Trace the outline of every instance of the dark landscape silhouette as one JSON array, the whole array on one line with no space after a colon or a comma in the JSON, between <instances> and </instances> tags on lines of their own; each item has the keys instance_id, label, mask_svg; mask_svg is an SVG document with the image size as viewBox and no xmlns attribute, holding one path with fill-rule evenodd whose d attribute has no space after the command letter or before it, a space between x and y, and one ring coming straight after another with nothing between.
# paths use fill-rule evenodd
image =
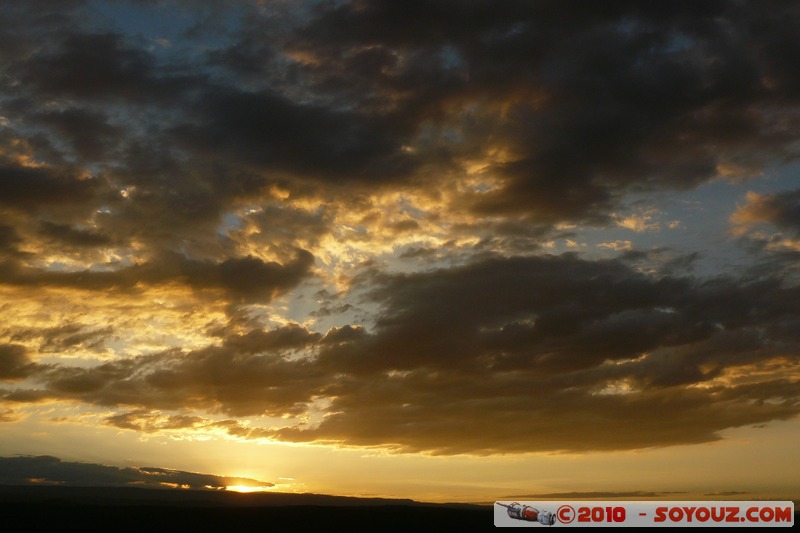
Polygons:
<instances>
[{"instance_id":1,"label":"dark landscape silhouette","mask_svg":"<svg viewBox=\"0 0 800 533\"><path fill-rule=\"evenodd\" d=\"M237 493L229 491L155 489L124 487L4 486L0 486L0 511L3 515L3 531L146 531L192 532L217 531L273 531L277 528L290 530L328 529L334 525L349 529L378 528L383 531L408 531L413 529L465 531L493 527L491 506L463 504L432 504L403 499L357 498L314 494L262 493Z\"/></svg>"}]
</instances>

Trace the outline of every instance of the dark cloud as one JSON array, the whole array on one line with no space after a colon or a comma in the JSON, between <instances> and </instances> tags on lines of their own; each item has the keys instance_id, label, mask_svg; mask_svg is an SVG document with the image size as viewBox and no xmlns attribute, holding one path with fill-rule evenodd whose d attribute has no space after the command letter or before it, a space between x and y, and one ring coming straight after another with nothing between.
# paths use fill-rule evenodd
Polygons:
<instances>
[{"instance_id":1,"label":"dark cloud","mask_svg":"<svg viewBox=\"0 0 800 533\"><path fill-rule=\"evenodd\" d=\"M296 324L291 324L271 331L253 330L243 335L234 335L226 337L223 345L244 353L249 354L282 350L293 350L305 347L318 341L321 335L309 331L303 327Z\"/></svg>"},{"instance_id":2,"label":"dark cloud","mask_svg":"<svg viewBox=\"0 0 800 533\"><path fill-rule=\"evenodd\" d=\"M279 430L279 437L291 440L326 440L366 445L393 444L404 450L432 450L445 453L636 448L713 440L724 426L748 424L760 417L790 418L798 412L797 376L761 382L753 386L723 385L725 372L769 362L782 364L785 354L797 352L797 336L776 324L796 322L798 313L791 308L798 291L775 280L750 282L723 278L702 283L690 278L650 278L616 261L585 261L571 255L563 256L482 260L463 267L384 278L372 295L385 304L374 334L341 335L348 330L335 330L323 339L319 362L333 373L350 373L328 389L334 397L329 414L317 428ZM752 403L755 396L776 401Z\"/></svg>"},{"instance_id":3,"label":"dark cloud","mask_svg":"<svg viewBox=\"0 0 800 533\"><path fill-rule=\"evenodd\" d=\"M16 344L2 344L0 347L0 380L8 381L22 379L33 373L37 370L37 365L31 361L26 349L24 346Z\"/></svg>"},{"instance_id":4,"label":"dark cloud","mask_svg":"<svg viewBox=\"0 0 800 533\"><path fill-rule=\"evenodd\" d=\"M40 233L44 236L56 242L70 246L83 247L90 247L109 246L113 242L111 238L95 230L87 230L75 228L67 224L61 224L47 221L43 221L40 225Z\"/></svg>"},{"instance_id":5,"label":"dark cloud","mask_svg":"<svg viewBox=\"0 0 800 533\"><path fill-rule=\"evenodd\" d=\"M662 340L652 334L662 326L670 331L693 331L705 322L699 316L695 325L682 322L687 318L658 312L656 308L677 305L673 298L690 290L690 280L675 278L650 279L615 261L584 261L573 255L529 258L494 258L453 269L441 269L431 273L392 277L372 293L372 297L387 304L378 320L375 351L382 354L380 360L351 353L355 367L380 361L379 366L398 364L397 368L413 368L421 364L428 366L473 365L479 353L494 354L496 364L510 365L525 360L532 364L538 351L559 368L569 368L572 364L593 365L607 358L624 358L658 344ZM598 339L619 339L620 345L599 349ZM641 329L646 322L651 331ZM480 361L482 367L491 361Z\"/></svg>"},{"instance_id":6,"label":"dark cloud","mask_svg":"<svg viewBox=\"0 0 800 533\"><path fill-rule=\"evenodd\" d=\"M675 4L668 8L621 1L598 7L584 1L565 10L550 2L506 2L500 10L492 2L405 2L401 8L368 1L248 10L235 40L209 52L207 65L193 54L165 59L145 47L144 41L69 25L70 9L51 14L51 22L18 4L13 11L34 26L10 34L9 39L22 43L44 38L45 44L9 61L7 94L29 98L34 110L38 98L66 98L73 103L19 117L50 127L85 162L108 156L115 147L132 153L146 145L143 158L155 167L146 172L131 159L114 171L140 184L141 199L168 213L171 195L179 197L175 207L197 205L186 217L216 214L232 197L260 195L264 186L280 178L290 189L301 188L297 176L321 184L449 185L463 176L466 160L486 160L481 175L500 184L495 190L464 192L452 207L490 215L528 214L532 221L603 220L626 192L656 188L687 189L717 176L721 167L758 171L772 158L795 158L797 90L798 81L789 68L800 47L792 29L800 16L795 7L776 2L768 9L732 3ZM141 106L170 103L170 113L148 113ZM130 225L147 222L147 210L134 212ZM258 73L246 78L211 74L218 71ZM158 175L170 176L167 183L153 184Z\"/></svg>"},{"instance_id":7,"label":"dark cloud","mask_svg":"<svg viewBox=\"0 0 800 533\"><path fill-rule=\"evenodd\" d=\"M709 442L720 439L718 432L726 428L750 424L759 419L789 419L797 415L797 382L778 381L721 402L716 395L721 390L697 391L681 387L613 395L593 394L586 390L562 389L548 380L544 371L537 378L529 376L475 375L467 377L417 372L409 375L401 374L367 382L353 382L342 388L331 407L334 411L316 428L287 427L274 432L279 439L302 442L312 441L386 447L405 452L426 451L437 454L469 454L524 453L546 451L577 451L620 450ZM760 403L758 397L779 399L776 403Z\"/></svg>"},{"instance_id":8,"label":"dark cloud","mask_svg":"<svg viewBox=\"0 0 800 533\"><path fill-rule=\"evenodd\" d=\"M468 205L482 213L530 212L539 220L602 218L623 191L644 188L689 188L717 175L719 165L758 168L772 155L795 157L791 116L780 127L771 119L777 107L798 105L793 81L777 68L797 50L797 39L787 31L799 16L796 9L777 3L769 14L746 4L713 3L673 5L669 8L618 1L600 8L585 2L560 10L549 2L505 3L502 10L486 2L412 2L396 8L380 1L324 5L287 47L301 50L308 58L298 66L311 88L366 110L386 110L407 133L405 143L414 147L416 139L439 145L453 159L466 152L473 156L498 145L510 154L506 161L490 164L483 172L505 180L500 190L477 196Z\"/></svg>"},{"instance_id":9,"label":"dark cloud","mask_svg":"<svg viewBox=\"0 0 800 533\"><path fill-rule=\"evenodd\" d=\"M9 256L16 256L20 254L18 247L23 241L14 227L12 226L0 224L0 255Z\"/></svg>"},{"instance_id":10,"label":"dark cloud","mask_svg":"<svg viewBox=\"0 0 800 533\"><path fill-rule=\"evenodd\" d=\"M218 490L230 486L241 485L267 487L275 484L247 478L229 477L152 467L129 467L125 468L89 463L63 461L58 458L49 456L0 457L0 483L11 485L52 484L71 486L141 486L155 488L180 488Z\"/></svg>"},{"instance_id":11,"label":"dark cloud","mask_svg":"<svg viewBox=\"0 0 800 533\"><path fill-rule=\"evenodd\" d=\"M763 195L751 192L746 197L746 203L731 216L734 223L746 225L763 222L771 224L796 236L800 235L800 189L791 191Z\"/></svg>"},{"instance_id":12,"label":"dark cloud","mask_svg":"<svg viewBox=\"0 0 800 533\"><path fill-rule=\"evenodd\" d=\"M102 216L108 234L134 236L175 249L180 239L209 240L225 208L244 198L259 198L269 184L279 182L296 193L308 184L347 186L372 184L450 186L464 174L465 161L487 159L480 173L500 186L490 191L461 192L451 207L494 216L527 213L526 225L569 219L603 221L625 192L653 188L689 188L717 175L719 166L759 169L769 157L793 157L793 112L774 122L775 109L793 109L795 80L784 70L799 47L790 29L798 10L777 3L770 14L739 4L674 5L667 9L619 1L601 9L585 3L572 8L569 15L547 2L504 4L502 10L487 2L411 2L398 9L377 1L248 11L237 40L211 53L206 65L195 55L161 57L139 40L70 23L73 5L41 15L14 3L13 12L31 25L8 33L11 41L32 46L25 54L9 58L7 95L26 106L12 106L17 131L45 151L65 152L85 163L115 159L108 176L116 186L135 185L126 201L104 199L114 213ZM32 206L55 201L84 202L98 180L75 179L66 168L11 166L2 198L10 204ZM259 73L260 83L211 74L216 68ZM415 230L416 220L393 222L398 233ZM170 103L169 113L146 111L153 104ZM306 220L315 236L328 229ZM286 223L286 216L273 213L272 226ZM42 98L67 100L42 108ZM46 128L47 135L31 133L30 125Z\"/></svg>"},{"instance_id":13,"label":"dark cloud","mask_svg":"<svg viewBox=\"0 0 800 533\"><path fill-rule=\"evenodd\" d=\"M105 271L88 270L73 272L27 268L12 263L0 264L0 283L31 287L56 286L88 290L103 290L107 289L134 290L138 284L157 285L173 282L180 283L197 290L222 290L234 301L269 301L279 294L293 288L309 276L315 258L306 250L298 250L295 259L284 264L269 262L250 256L241 258L230 258L220 262L194 260L178 254L166 253L150 262L140 265Z\"/></svg>"},{"instance_id":14,"label":"dark cloud","mask_svg":"<svg viewBox=\"0 0 800 533\"><path fill-rule=\"evenodd\" d=\"M96 196L103 186L98 179L84 175L76 168L26 164L20 161L0 156L0 205L22 210L26 210L61 204L72 204L86 202Z\"/></svg>"},{"instance_id":15,"label":"dark cloud","mask_svg":"<svg viewBox=\"0 0 800 533\"><path fill-rule=\"evenodd\" d=\"M317 245L322 237L328 233L332 217L324 207L314 211L291 208L287 206L271 205L265 205L258 211L246 216L246 225L257 231L248 235L249 239L261 245L273 247L277 244L291 242L302 242L312 246Z\"/></svg>"},{"instance_id":16,"label":"dark cloud","mask_svg":"<svg viewBox=\"0 0 800 533\"><path fill-rule=\"evenodd\" d=\"M301 416L310 412L315 399L328 399L327 415L317 425L291 425L279 429L224 427L240 436L392 447L400 450L476 454L556 450L575 451L628 449L714 441L723 429L796 416L800 411L797 376L766 373L760 378L741 381L736 375L764 365L788 365L798 347L797 288L783 286L778 280L659 278L639 273L620 261L588 261L569 254L560 256L482 259L459 267L405 275L373 274L371 298L383 307L373 332L352 325L331 329L323 337L294 324L269 331L217 330L223 344L185 352L171 351L113 361L91 368L47 367L30 377L44 384L41 395L96 404L153 409L198 409L235 415ZM142 431L206 427L209 423L187 416L165 418L143 410L109 418L112 425ZM6 400L27 401L20 393L7 393Z\"/></svg>"},{"instance_id":17,"label":"dark cloud","mask_svg":"<svg viewBox=\"0 0 800 533\"><path fill-rule=\"evenodd\" d=\"M313 256L305 250L299 250L295 260L284 265L273 262L265 262L257 258L251 257L228 259L219 264L209 283L212 287L216 283L234 296L241 299L262 298L272 299L278 294L297 285L307 276L314 262ZM199 275L201 288L208 286L205 282L204 276Z\"/></svg>"},{"instance_id":18,"label":"dark cloud","mask_svg":"<svg viewBox=\"0 0 800 533\"><path fill-rule=\"evenodd\" d=\"M11 68L11 73L20 79L25 85L44 96L73 98L78 100L148 102L164 103L172 100L194 82L189 78L160 74L155 58L147 52L127 45L119 34L108 33L88 34L74 33L67 35L54 47L44 47L36 54ZM70 116L61 114L61 124Z\"/></svg>"},{"instance_id":19,"label":"dark cloud","mask_svg":"<svg viewBox=\"0 0 800 533\"><path fill-rule=\"evenodd\" d=\"M107 339L113 332L113 327L95 328L77 323L66 323L61 325L47 328L35 329L12 330L7 332L13 341L22 341L40 338L41 342L39 351L45 353L59 352L73 348L81 347L91 350L100 350Z\"/></svg>"},{"instance_id":20,"label":"dark cloud","mask_svg":"<svg viewBox=\"0 0 800 533\"><path fill-rule=\"evenodd\" d=\"M4 8L0 16L0 55L7 64L18 61L22 58L27 57L42 46L42 39L46 37L59 37L65 31L74 26L75 22L72 17L77 9L85 4L84 0L45 0L34 6L29 2L22 0L10 0L4 3Z\"/></svg>"},{"instance_id":21,"label":"dark cloud","mask_svg":"<svg viewBox=\"0 0 800 533\"><path fill-rule=\"evenodd\" d=\"M263 415L277 416L302 414L310 402L327 388L330 376L306 359L287 359L289 352L316 342L319 336L296 325L269 331L252 331L244 335L229 335L221 347L212 346L185 353L177 350L112 361L89 368L81 368L66 366L38 367L36 379L46 384L46 388L35 394L26 395L21 390L6 395L7 399L21 402L38 401L44 397L74 399L93 404L131 406L152 409L171 409L190 408L224 412L236 416ZM109 422L119 427L148 427L154 423L140 412L112 418ZM7 373L11 378L19 374L24 362L17 358L9 362Z\"/></svg>"},{"instance_id":22,"label":"dark cloud","mask_svg":"<svg viewBox=\"0 0 800 533\"><path fill-rule=\"evenodd\" d=\"M65 140L78 156L89 161L93 160L104 159L123 138L124 134L121 128L111 125L106 116L98 112L77 108L70 108L65 110L42 113L36 115L35 119L52 128L59 136Z\"/></svg>"},{"instance_id":23,"label":"dark cloud","mask_svg":"<svg viewBox=\"0 0 800 533\"><path fill-rule=\"evenodd\" d=\"M278 94L221 90L207 93L195 104L192 119L195 124L178 125L171 132L177 144L197 157L206 157L230 159L291 176L310 177L336 181L367 180L377 182L411 174L415 165L413 159L402 151L401 139L390 133L390 124L383 119L352 111L342 111L314 105L300 104Z\"/></svg>"}]
</instances>

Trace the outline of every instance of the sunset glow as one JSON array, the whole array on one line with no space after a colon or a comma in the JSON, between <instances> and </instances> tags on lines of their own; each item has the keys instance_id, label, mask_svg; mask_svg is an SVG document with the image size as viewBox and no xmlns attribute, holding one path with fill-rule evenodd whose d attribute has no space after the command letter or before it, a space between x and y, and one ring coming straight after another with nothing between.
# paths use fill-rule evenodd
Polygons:
<instances>
[{"instance_id":1,"label":"sunset glow","mask_svg":"<svg viewBox=\"0 0 800 533\"><path fill-rule=\"evenodd\" d=\"M225 487L225 490L230 491L243 493L262 492L270 491L272 487L256 486L234 485Z\"/></svg>"}]
</instances>

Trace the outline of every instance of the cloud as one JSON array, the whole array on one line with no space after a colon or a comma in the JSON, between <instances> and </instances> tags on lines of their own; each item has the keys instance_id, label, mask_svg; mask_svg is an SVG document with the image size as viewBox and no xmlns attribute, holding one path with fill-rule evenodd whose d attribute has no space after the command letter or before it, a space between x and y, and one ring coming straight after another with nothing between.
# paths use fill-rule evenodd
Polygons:
<instances>
[{"instance_id":1,"label":"cloud","mask_svg":"<svg viewBox=\"0 0 800 533\"><path fill-rule=\"evenodd\" d=\"M211 435L218 436L221 430L231 437L248 439L271 438L275 432L259 426L252 426L235 419L216 420L190 415L165 415L158 411L152 411L144 409L140 409L111 416L105 419L106 424L113 427L145 433L159 433L169 432L179 435L188 433L195 435Z\"/></svg>"},{"instance_id":2,"label":"cloud","mask_svg":"<svg viewBox=\"0 0 800 533\"><path fill-rule=\"evenodd\" d=\"M199 416L183 415L160 416L145 410L138 410L108 417L105 421L107 424L122 429L128 429L146 433L151 433L157 431L167 430L192 429L207 422Z\"/></svg>"},{"instance_id":3,"label":"cloud","mask_svg":"<svg viewBox=\"0 0 800 533\"><path fill-rule=\"evenodd\" d=\"M87 160L97 160L104 159L109 156L115 147L124 137L124 133L120 127L110 124L107 118L103 113L75 107L62 110L40 113L32 118L52 128L64 139L70 144L72 149L78 156Z\"/></svg>"},{"instance_id":4,"label":"cloud","mask_svg":"<svg viewBox=\"0 0 800 533\"><path fill-rule=\"evenodd\" d=\"M28 268L12 263L0 264L0 283L27 287L56 286L87 290L99 290L110 289L133 290L138 284L157 285L168 283L179 283L198 290L222 290L234 301L269 301L279 294L294 287L309 275L315 258L306 250L298 250L294 260L282 265L275 262L267 262L251 256L230 258L217 262L193 260L179 254L167 253L144 264L107 271L86 270L74 272Z\"/></svg>"},{"instance_id":5,"label":"cloud","mask_svg":"<svg viewBox=\"0 0 800 533\"><path fill-rule=\"evenodd\" d=\"M18 247L23 241L14 227L7 225L0 225L0 256L17 256L21 254Z\"/></svg>"},{"instance_id":6,"label":"cloud","mask_svg":"<svg viewBox=\"0 0 800 533\"><path fill-rule=\"evenodd\" d=\"M279 95L268 93L254 93L228 90L209 92L197 103L192 118L193 124L181 124L172 129L171 134L177 145L199 157L225 158L248 163L262 169L331 181L368 180L374 183L397 176L407 176L413 169L414 164L411 158L402 151L400 143L389 134L384 120L351 112L334 111L324 107L299 104Z\"/></svg>"},{"instance_id":7,"label":"cloud","mask_svg":"<svg viewBox=\"0 0 800 533\"><path fill-rule=\"evenodd\" d=\"M32 163L18 157L0 156L0 202L4 207L23 210L28 209L37 209L45 206L52 205L76 203L93 199L101 187L98 180L86 176L77 169L68 167L56 167L44 164Z\"/></svg>"},{"instance_id":8,"label":"cloud","mask_svg":"<svg viewBox=\"0 0 800 533\"><path fill-rule=\"evenodd\" d=\"M0 347L0 380L9 381L22 379L34 373L37 369L37 365L31 361L26 349L24 346L17 344L2 344Z\"/></svg>"},{"instance_id":9,"label":"cloud","mask_svg":"<svg viewBox=\"0 0 800 533\"><path fill-rule=\"evenodd\" d=\"M791 277L800 251L800 190L790 190L769 194L761 194L751 191L746 194L744 204L739 205L729 219L733 234L739 236L746 249L759 259L759 265L753 268L754 276L761 272L776 273Z\"/></svg>"},{"instance_id":10,"label":"cloud","mask_svg":"<svg viewBox=\"0 0 800 533\"><path fill-rule=\"evenodd\" d=\"M275 484L247 478L229 477L152 467L128 467L124 468L90 463L63 461L53 456L21 456L17 457L0 457L0 483L12 485L40 485L91 486L138 486L154 488L174 488L219 490L229 486L247 486L270 487Z\"/></svg>"},{"instance_id":11,"label":"cloud","mask_svg":"<svg viewBox=\"0 0 800 533\"><path fill-rule=\"evenodd\" d=\"M153 57L145 51L130 47L124 43L120 35L111 33L84 34L74 33L65 36L62 41L50 47L43 47L38 53L11 67L11 72L27 86L43 96L52 97L67 97L79 100L112 100L136 102L168 102L186 88L188 80L167 75L161 75Z\"/></svg>"},{"instance_id":12,"label":"cloud","mask_svg":"<svg viewBox=\"0 0 800 533\"><path fill-rule=\"evenodd\" d=\"M73 231L84 231L118 245L147 243L200 258L253 243L221 241L217 235L224 215L245 205L262 205L271 185L280 185L292 199L314 198L321 204L351 201L358 193L427 191L444 215L467 214L493 218L497 246L530 247L530 238L520 240L513 221L523 215L527 233L536 224L540 234L559 221L609 223L626 192L690 188L717 176L720 166L761 169L771 157L793 157L793 113L787 113L780 126L770 118L776 108L792 108L793 78L784 72L796 47L782 22L798 16L788 7L768 15L747 6L674 6L670 9L620 5L606 11L586 9L577 21L541 4L510 3L500 11L488 3L441 2L428 6L406 6L401 12L380 3L360 2L334 5L231 9L246 16L240 26L206 54L170 54L151 49L154 38L137 38L76 23L78 5L42 7L46 16L17 3L2 22L8 29L8 81L1 89L16 102L9 113L10 131L29 144L29 156L42 164L33 168L8 161L5 200L27 212L55 202L69 202L82 210L45 221L63 228L60 236L85 241ZM275 233L276 226L293 225L311 247L338 221L291 215L280 202L256 221L266 242L276 238L291 246L291 235ZM386 221L385 230L398 237L429 228L413 217ZM205 11L196 14L196 32L214 22ZM91 166L93 179L81 173Z\"/></svg>"},{"instance_id":13,"label":"cloud","mask_svg":"<svg viewBox=\"0 0 800 533\"><path fill-rule=\"evenodd\" d=\"M628 229L637 233L648 232L655 232L660 231L661 227L659 222L652 220L653 215L648 213L642 214L634 214L626 217L622 217L616 214L612 214L612 218L615 222L617 226Z\"/></svg>"},{"instance_id":14,"label":"cloud","mask_svg":"<svg viewBox=\"0 0 800 533\"><path fill-rule=\"evenodd\" d=\"M16 0L12 0L6 3L6 8L0 16L0 26L3 36L0 46L0 53L5 60L17 60L21 57L25 57L40 47L42 34L50 37L60 35L61 31L72 26L73 22L71 18L77 9L85 3L81 0L67 0L63 2L49 0L45 0L34 8L29 3ZM19 24L24 20L26 24Z\"/></svg>"},{"instance_id":15,"label":"cloud","mask_svg":"<svg viewBox=\"0 0 800 533\"><path fill-rule=\"evenodd\" d=\"M47 386L36 394L26 395L19 390L5 396L12 401L39 401L46 398L76 400L91 404L111 406L131 406L156 409L176 409L185 408L224 412L235 416L266 415L270 416L297 415L305 412L309 404L327 388L330 376L306 359L286 358L296 349L313 343L320 337L295 325L266 332L252 331L245 335L232 335L220 346L210 346L185 353L177 349L138 357L119 359L87 368L65 366L37 367L34 378ZM9 350L6 377L23 377L31 374L17 350ZM119 427L141 427L143 416L138 411L134 419L129 415L109 420Z\"/></svg>"},{"instance_id":16,"label":"cloud","mask_svg":"<svg viewBox=\"0 0 800 533\"><path fill-rule=\"evenodd\" d=\"M77 247L87 247L108 246L112 244L112 240L107 236L99 232L92 230L86 230L78 229L66 224L61 224L45 221L40 224L40 233L44 236L54 241Z\"/></svg>"},{"instance_id":17,"label":"cloud","mask_svg":"<svg viewBox=\"0 0 800 533\"><path fill-rule=\"evenodd\" d=\"M278 438L301 441L317 440L441 453L490 453L559 450L625 449L715 440L721 428L743 425L756 418L789 418L798 414L797 375L772 374L748 385L728 381L727 373L777 360L797 349L795 335L770 327L769 341L759 335L758 329L776 320L797 321L796 313L785 307L796 295L795 288L784 288L774 281L748 284L724 279L699 284L690 278L652 278L636 273L618 261L585 261L571 255L545 257L489 259L456 268L384 278L372 296L385 304L374 333L350 337L320 350L319 364L339 373L351 373L328 389L333 398L329 413L316 428L286 428L277 432ZM774 402L751 404L753 397L775 398Z\"/></svg>"},{"instance_id":18,"label":"cloud","mask_svg":"<svg viewBox=\"0 0 800 533\"><path fill-rule=\"evenodd\" d=\"M510 3L500 11L487 3L442 2L396 9L379 2L358 2L317 8L311 21L287 44L294 56L308 58L292 65L293 73L313 91L358 108L395 117L409 147L436 146L444 172L467 152L472 160L499 148L507 155L500 160L487 160L483 173L501 180L499 189L474 196L470 203L477 212L499 215L521 210L545 221L603 219L622 191L636 188L689 188L716 176L720 166L728 162L759 169L768 154L791 154L789 122L778 129L769 117L776 105L796 105L791 88L795 82L777 67L789 59L797 45L782 49L779 43L794 42L772 11L768 16L745 7L726 5L655 7L618 5L608 10L585 9L577 19L543 4ZM236 46L237 54L258 54L263 48L256 22L251 33ZM795 19L795 10L784 10L780 16Z\"/></svg>"},{"instance_id":19,"label":"cloud","mask_svg":"<svg viewBox=\"0 0 800 533\"><path fill-rule=\"evenodd\" d=\"M796 237L800 235L800 189L772 194L761 194L751 191L747 193L745 204L739 207L730 218L731 222L735 225L745 227L760 223L768 223Z\"/></svg>"},{"instance_id":20,"label":"cloud","mask_svg":"<svg viewBox=\"0 0 800 533\"><path fill-rule=\"evenodd\" d=\"M289 324L273 331L253 330L243 335L232 335L225 338L224 346L234 349L241 353L249 354L283 350L299 349L315 343L321 338L320 334L309 331L303 327L296 324Z\"/></svg>"},{"instance_id":21,"label":"cloud","mask_svg":"<svg viewBox=\"0 0 800 533\"><path fill-rule=\"evenodd\" d=\"M631 241L627 240L617 240L613 241L605 242L598 244L598 247L612 250L618 252L629 251L633 249L633 245Z\"/></svg>"},{"instance_id":22,"label":"cloud","mask_svg":"<svg viewBox=\"0 0 800 533\"><path fill-rule=\"evenodd\" d=\"M37 396L19 389L6 395L10 401L36 401L42 397L137 409L108 419L108 423L136 431L207 430L211 422L185 415L164 417L150 411L184 409L239 416L290 417L285 427L224 427L238 436L302 442L329 442L446 454L618 450L715 441L723 429L796 416L800 411L797 388L800 376L786 357L798 349L797 287L784 287L779 280L759 280L652 277L633 270L622 260L584 260L571 253L558 256L488 257L460 266L410 274L373 274L368 298L382 307L373 331L350 325L319 335L298 325L242 333L236 328L215 330L223 343L189 351L173 350L111 361L89 368L56 366L39 369L28 377L44 385Z\"/></svg>"},{"instance_id":23,"label":"cloud","mask_svg":"<svg viewBox=\"0 0 800 533\"><path fill-rule=\"evenodd\" d=\"M300 196L322 188L327 196L347 198L353 187L369 191L377 185L446 192L448 208L505 217L522 213L544 225L566 220L606 222L626 191L691 188L717 176L721 167L761 169L773 157L794 157L795 113L785 113L780 123L771 119L776 109L793 109L796 80L785 72L797 47L784 22L799 15L785 6L766 13L748 6L728 5L649 7L620 4L609 10L584 9L576 20L544 4L509 3L499 10L490 3L439 2L428 6L406 6L400 11L377 2L240 10L247 15L234 37L206 55L159 56L148 41L72 23L73 9L53 10L48 18L15 4L13 14L27 23L9 33L8 41L28 53L9 56L7 71L16 84L3 89L19 102L13 122L21 134L30 123L48 129L36 134L39 154L70 152L84 163L103 160L111 180L136 182L139 197L115 216L129 233L139 224L159 223L182 216L213 220L236 199L260 197L270 184L279 183ZM481 183L476 189L458 189L467 175ZM151 108L169 104L170 113L153 112ZM38 102L48 99L59 103L43 109ZM60 191L52 197L75 198ZM14 30L10 15L5 25Z\"/></svg>"},{"instance_id":24,"label":"cloud","mask_svg":"<svg viewBox=\"0 0 800 533\"><path fill-rule=\"evenodd\" d=\"M75 348L92 349L99 350L104 342L114 332L111 326L96 328L77 323L68 323L62 325L39 329L31 328L14 331L9 331L11 339L15 341L24 341L40 337L41 341L39 348L40 353L54 352L59 353Z\"/></svg>"}]
</instances>

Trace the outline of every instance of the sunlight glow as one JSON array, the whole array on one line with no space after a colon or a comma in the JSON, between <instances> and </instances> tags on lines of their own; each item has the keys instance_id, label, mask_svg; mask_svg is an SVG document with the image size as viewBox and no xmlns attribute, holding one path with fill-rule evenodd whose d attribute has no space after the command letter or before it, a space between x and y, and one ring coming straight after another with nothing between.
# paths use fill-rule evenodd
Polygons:
<instances>
[{"instance_id":1,"label":"sunlight glow","mask_svg":"<svg viewBox=\"0 0 800 533\"><path fill-rule=\"evenodd\" d=\"M270 490L274 487L264 486L257 486L235 485L227 486L226 485L225 490L228 491L243 493L261 492L265 492Z\"/></svg>"}]
</instances>

